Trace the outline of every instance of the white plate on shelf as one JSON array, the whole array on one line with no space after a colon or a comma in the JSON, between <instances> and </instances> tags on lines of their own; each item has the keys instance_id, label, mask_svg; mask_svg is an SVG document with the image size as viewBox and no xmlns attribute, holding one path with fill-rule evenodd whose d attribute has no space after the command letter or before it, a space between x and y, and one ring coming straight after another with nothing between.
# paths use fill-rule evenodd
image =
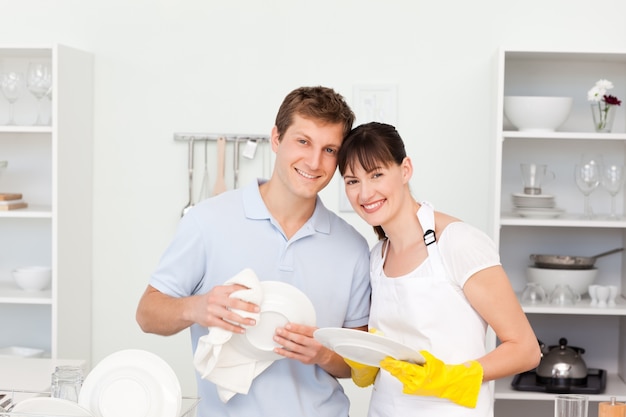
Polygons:
<instances>
[{"instance_id":1,"label":"white plate on shelf","mask_svg":"<svg viewBox=\"0 0 626 417\"><path fill-rule=\"evenodd\" d=\"M338 354L353 361L366 365L378 367L381 360L389 356L395 359L406 361L422 365L425 361L424 357L415 349L381 335L353 329L339 328L320 328L314 332L314 338L324 345Z\"/></svg>"},{"instance_id":2,"label":"white plate on shelf","mask_svg":"<svg viewBox=\"0 0 626 417\"><path fill-rule=\"evenodd\" d=\"M515 208L513 212L522 217L529 218L542 219L546 219L555 218L561 216L565 211L564 209L554 208L550 209L546 208Z\"/></svg>"},{"instance_id":3,"label":"white plate on shelf","mask_svg":"<svg viewBox=\"0 0 626 417\"><path fill-rule=\"evenodd\" d=\"M543 208L553 208L555 205L555 200L553 195L544 194L538 195L532 195L517 193L513 193L512 198L513 203L516 207Z\"/></svg>"},{"instance_id":4,"label":"white plate on shelf","mask_svg":"<svg viewBox=\"0 0 626 417\"><path fill-rule=\"evenodd\" d=\"M263 300L260 307L260 315L256 325L247 327L245 334L233 334L229 342L233 346L241 353L251 358L259 360L273 360L284 359L285 357L274 352L275 348L280 346L273 339L276 327L282 327L290 322L312 326L316 325L316 313L312 303L305 293L294 286L283 282L275 281L262 281L261 286L263 293Z\"/></svg>"},{"instance_id":5,"label":"white plate on shelf","mask_svg":"<svg viewBox=\"0 0 626 417\"><path fill-rule=\"evenodd\" d=\"M182 397L180 383L173 369L162 359L153 353L141 350L128 349L116 352L108 356L98 363L86 377L79 394L79 404L92 412L94 417L178 417L181 409Z\"/></svg>"},{"instance_id":6,"label":"white plate on shelf","mask_svg":"<svg viewBox=\"0 0 626 417\"><path fill-rule=\"evenodd\" d=\"M87 409L86 409L75 402L59 398L43 397L34 397L19 401L12 410L12 414L21 415L20 413L32 414L34 416L53 416L93 417L93 414Z\"/></svg>"}]
</instances>

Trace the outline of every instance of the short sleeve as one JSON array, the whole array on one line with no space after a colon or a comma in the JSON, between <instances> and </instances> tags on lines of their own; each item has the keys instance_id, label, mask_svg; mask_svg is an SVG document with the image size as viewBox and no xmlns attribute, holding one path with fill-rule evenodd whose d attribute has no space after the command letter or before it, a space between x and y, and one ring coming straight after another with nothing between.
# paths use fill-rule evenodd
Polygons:
<instances>
[{"instance_id":1,"label":"short sleeve","mask_svg":"<svg viewBox=\"0 0 626 417\"><path fill-rule=\"evenodd\" d=\"M475 227L463 222L455 222L447 225L438 241L438 247L445 266L448 271L461 288L472 275L481 270L494 266L501 265L499 253L493 240L483 232Z\"/></svg>"}]
</instances>

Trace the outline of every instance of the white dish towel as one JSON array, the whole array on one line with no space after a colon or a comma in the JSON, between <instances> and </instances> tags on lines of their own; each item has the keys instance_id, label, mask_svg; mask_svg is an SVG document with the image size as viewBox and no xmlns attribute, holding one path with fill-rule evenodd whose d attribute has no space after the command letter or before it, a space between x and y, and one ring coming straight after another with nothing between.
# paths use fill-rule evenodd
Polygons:
<instances>
[{"instance_id":1,"label":"white dish towel","mask_svg":"<svg viewBox=\"0 0 626 417\"><path fill-rule=\"evenodd\" d=\"M225 403L231 399L235 394L247 394L254 379L275 361L271 360L260 361L239 353L229 342L234 333L217 327L210 327L208 335L200 337L194 356L194 365L201 377L216 384L220 399ZM252 269L245 269L224 283L226 284L241 284L249 289L234 292L229 296L260 305L263 299L263 294L260 282ZM260 314L247 312L239 310L233 310L242 316L254 318L258 322Z\"/></svg>"}]
</instances>

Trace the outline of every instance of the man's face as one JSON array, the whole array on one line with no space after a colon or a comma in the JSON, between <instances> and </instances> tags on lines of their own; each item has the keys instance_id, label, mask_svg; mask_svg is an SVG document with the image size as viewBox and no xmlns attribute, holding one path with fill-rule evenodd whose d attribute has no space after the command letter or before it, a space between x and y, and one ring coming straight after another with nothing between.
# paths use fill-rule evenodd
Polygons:
<instances>
[{"instance_id":1,"label":"man's face","mask_svg":"<svg viewBox=\"0 0 626 417\"><path fill-rule=\"evenodd\" d=\"M332 124L311 119L295 114L292 123L283 135L282 139L279 143L276 127L272 132L272 148L276 155L275 171L282 184L294 195L306 199L315 198L319 192L330 182L336 169L337 161L337 153L343 140L343 127L342 123Z\"/></svg>"}]
</instances>

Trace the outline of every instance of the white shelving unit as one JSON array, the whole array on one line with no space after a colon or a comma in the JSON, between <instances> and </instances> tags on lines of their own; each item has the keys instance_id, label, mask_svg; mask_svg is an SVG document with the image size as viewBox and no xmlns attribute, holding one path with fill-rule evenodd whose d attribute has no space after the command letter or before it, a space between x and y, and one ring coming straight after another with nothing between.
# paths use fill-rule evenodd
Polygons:
<instances>
[{"instance_id":1,"label":"white shelving unit","mask_svg":"<svg viewBox=\"0 0 626 417\"><path fill-rule=\"evenodd\" d=\"M574 181L574 165L583 153L601 153L606 161L623 163L626 159L626 105L619 106L612 134L594 133L587 92L601 77L610 80L616 85L611 94L626 100L626 52L591 52L502 49L498 57L497 116L494 173L493 237L499 247L502 262L516 291L521 292L526 284L526 268L532 263L528 256L534 253L591 256L610 249L626 246L626 217L616 221L606 219L610 209L610 195L600 188L592 193L591 200L596 217L590 220L582 220L583 198ZM587 294L575 307L561 308L548 305L524 308L538 338L548 345L556 345L560 337L566 337L570 345L585 348L583 357L588 367L607 370L607 388L602 394L590 395L589 417L597 416L597 402L610 400L611 395L626 400L626 259L624 252L596 260L599 271L596 283L621 287L616 308L592 308ZM557 132L543 133L518 132L506 119L503 112L503 97L508 95L545 96L569 96L574 98L572 111L567 121ZM522 218L513 213L511 194L523 192L519 165L524 162L547 164L549 169L555 173L555 179L543 185L543 193L555 195L557 207L565 210L565 215L552 219ZM552 415L554 394L512 390L512 377L495 382L496 416ZM619 194L618 211L623 214L626 206L623 191Z\"/></svg>"},{"instance_id":2,"label":"white shelving unit","mask_svg":"<svg viewBox=\"0 0 626 417\"><path fill-rule=\"evenodd\" d=\"M44 103L44 119L50 118L50 126L29 126L36 121L37 102L26 89L15 104L16 126L5 126L8 116L8 103L0 96L0 160L8 160L8 167L0 169L0 191L21 193L29 208L0 212L0 330L0 347L19 346L41 349L52 359L80 359L89 364L91 355L92 212L93 94L93 58L91 54L62 45L46 46L0 46L0 71L26 71L30 60L46 60L50 62L53 76L52 98ZM40 292L26 292L17 287L11 275L12 268L29 265L50 265L52 269L52 289Z\"/></svg>"}]
</instances>

